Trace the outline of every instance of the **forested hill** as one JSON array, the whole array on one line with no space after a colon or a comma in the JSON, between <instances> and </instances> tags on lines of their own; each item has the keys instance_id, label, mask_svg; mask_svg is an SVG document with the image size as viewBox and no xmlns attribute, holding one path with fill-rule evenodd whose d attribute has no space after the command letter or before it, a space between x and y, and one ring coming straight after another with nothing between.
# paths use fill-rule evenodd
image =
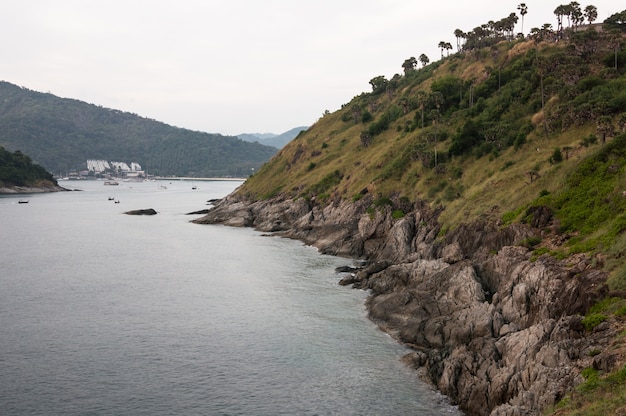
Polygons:
<instances>
[{"instance_id":1,"label":"forested hill","mask_svg":"<svg viewBox=\"0 0 626 416\"><path fill-rule=\"evenodd\" d=\"M99 159L139 163L150 174L201 177L246 177L275 154L276 148L255 143L244 142L238 138L194 131L175 127L133 114L82 102L77 100L60 98L50 94L37 92L8 83L0 81L0 146L11 152L18 150L28 155L38 164L54 174L64 173L80 168L89 159Z\"/></svg>"},{"instance_id":2,"label":"forested hill","mask_svg":"<svg viewBox=\"0 0 626 416\"><path fill-rule=\"evenodd\" d=\"M57 182L53 178L53 176L42 167L33 163L30 158L19 151L12 153L7 151L0 145L0 189L4 188L19 187L43 187L56 186Z\"/></svg>"}]
</instances>

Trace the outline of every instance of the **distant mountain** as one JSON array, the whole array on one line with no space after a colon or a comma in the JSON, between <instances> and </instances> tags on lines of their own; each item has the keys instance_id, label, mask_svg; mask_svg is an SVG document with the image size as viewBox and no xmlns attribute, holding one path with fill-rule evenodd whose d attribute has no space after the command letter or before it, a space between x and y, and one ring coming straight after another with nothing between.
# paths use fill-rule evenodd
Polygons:
<instances>
[{"instance_id":1,"label":"distant mountain","mask_svg":"<svg viewBox=\"0 0 626 416\"><path fill-rule=\"evenodd\" d=\"M281 134L265 133L246 133L236 136L240 139L249 142L256 142L279 149L283 147L302 132L307 130L308 126L302 126L291 129L288 131Z\"/></svg>"},{"instance_id":2,"label":"distant mountain","mask_svg":"<svg viewBox=\"0 0 626 416\"><path fill-rule=\"evenodd\" d=\"M106 108L76 100L60 98L50 94L45 94L0 81L0 146L11 152L18 150L30 156L33 161L53 173L64 173L83 167L88 159L99 159L132 162L138 162L149 174L200 177L245 177L270 159L276 152L276 148L258 143L252 143L233 137L194 131L175 127L134 114Z\"/></svg>"}]
</instances>

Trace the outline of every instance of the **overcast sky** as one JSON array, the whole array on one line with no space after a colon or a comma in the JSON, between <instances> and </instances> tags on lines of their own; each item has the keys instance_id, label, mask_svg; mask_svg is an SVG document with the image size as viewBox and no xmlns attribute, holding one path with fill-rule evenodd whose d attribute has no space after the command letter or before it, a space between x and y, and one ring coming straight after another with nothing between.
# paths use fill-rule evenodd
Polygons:
<instances>
[{"instance_id":1,"label":"overcast sky","mask_svg":"<svg viewBox=\"0 0 626 416\"><path fill-rule=\"evenodd\" d=\"M335 111L360 93L371 90L369 80L379 75L389 78L401 72L404 59L425 53L432 62L441 57L437 45L441 40L456 45L454 29L468 31L490 20L499 20L516 11L520 1L468 0L212 0L3 0L0 12L0 79L31 89L134 113L180 127L228 135L259 132L281 133L294 127L313 124L326 110ZM556 27L555 7L570 1L525 0L528 10L524 23L524 33L547 22ZM616 0L596 0L582 5L593 4L598 8L598 22L623 9ZM520 18L515 32L522 29Z\"/></svg>"}]
</instances>

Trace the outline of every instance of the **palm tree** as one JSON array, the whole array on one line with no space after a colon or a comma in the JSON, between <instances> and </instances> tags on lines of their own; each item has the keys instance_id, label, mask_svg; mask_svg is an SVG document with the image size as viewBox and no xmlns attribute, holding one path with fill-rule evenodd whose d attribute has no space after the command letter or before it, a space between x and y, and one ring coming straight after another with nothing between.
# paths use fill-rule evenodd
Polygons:
<instances>
[{"instance_id":1,"label":"palm tree","mask_svg":"<svg viewBox=\"0 0 626 416\"><path fill-rule=\"evenodd\" d=\"M440 41L438 45L439 49L440 47L441 55L442 60L443 58L443 52L445 48L446 50L446 42L444 41Z\"/></svg>"},{"instance_id":2,"label":"palm tree","mask_svg":"<svg viewBox=\"0 0 626 416\"><path fill-rule=\"evenodd\" d=\"M402 66L404 70L405 75L409 73L410 71L414 70L417 64L417 59L414 57L409 57L411 58L405 60Z\"/></svg>"},{"instance_id":3,"label":"palm tree","mask_svg":"<svg viewBox=\"0 0 626 416\"><path fill-rule=\"evenodd\" d=\"M428 96L424 91L420 90L419 89L416 94L417 103L420 110L421 116L421 127L423 130L424 126L424 111L428 100Z\"/></svg>"},{"instance_id":4,"label":"palm tree","mask_svg":"<svg viewBox=\"0 0 626 416\"><path fill-rule=\"evenodd\" d=\"M574 1L570 3L570 15L571 21L573 24L574 28L578 27L580 24L584 23L584 16L583 12L580 7L580 3Z\"/></svg>"},{"instance_id":5,"label":"palm tree","mask_svg":"<svg viewBox=\"0 0 626 416\"><path fill-rule=\"evenodd\" d=\"M583 18L583 14L581 10L579 2L573 1L568 5L569 9L569 14L568 18L570 22L570 27L572 23L573 24L575 28L580 23Z\"/></svg>"},{"instance_id":6,"label":"palm tree","mask_svg":"<svg viewBox=\"0 0 626 416\"><path fill-rule=\"evenodd\" d=\"M584 11L584 15L587 19L588 23L591 24L597 19L597 9L594 5L589 5L585 7Z\"/></svg>"},{"instance_id":7,"label":"palm tree","mask_svg":"<svg viewBox=\"0 0 626 416\"><path fill-rule=\"evenodd\" d=\"M424 67L429 64L429 59L426 54L422 54L419 56L419 60L422 65L422 67Z\"/></svg>"},{"instance_id":8,"label":"palm tree","mask_svg":"<svg viewBox=\"0 0 626 416\"><path fill-rule=\"evenodd\" d=\"M454 34L457 40L457 51L461 52L460 51L461 46L460 44L460 40L461 38L465 38L465 34L462 30L458 29L457 28L454 32Z\"/></svg>"},{"instance_id":9,"label":"palm tree","mask_svg":"<svg viewBox=\"0 0 626 416\"><path fill-rule=\"evenodd\" d=\"M528 9L527 5L524 3L520 3L517 7L517 8L519 11L522 18L521 25L521 33L523 34L524 17L527 13Z\"/></svg>"},{"instance_id":10,"label":"palm tree","mask_svg":"<svg viewBox=\"0 0 626 416\"><path fill-rule=\"evenodd\" d=\"M518 20L518 18L516 14L515 13L511 13L507 18L502 19L502 21L503 29L508 32L508 36L510 40L514 38L514 27Z\"/></svg>"},{"instance_id":11,"label":"palm tree","mask_svg":"<svg viewBox=\"0 0 626 416\"><path fill-rule=\"evenodd\" d=\"M557 17L557 32L560 33L563 29L563 16L568 15L569 17L569 11L567 6L565 5L559 5L554 11L554 13Z\"/></svg>"}]
</instances>

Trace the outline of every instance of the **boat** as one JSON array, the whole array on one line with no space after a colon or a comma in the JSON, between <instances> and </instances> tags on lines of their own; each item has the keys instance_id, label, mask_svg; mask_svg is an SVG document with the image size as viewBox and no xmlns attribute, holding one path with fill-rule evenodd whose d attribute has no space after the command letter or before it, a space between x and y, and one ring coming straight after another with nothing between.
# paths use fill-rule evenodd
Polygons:
<instances>
[{"instance_id":1,"label":"boat","mask_svg":"<svg viewBox=\"0 0 626 416\"><path fill-rule=\"evenodd\" d=\"M119 185L119 182L115 181L106 181L105 180L104 185L108 185L113 186Z\"/></svg>"},{"instance_id":2,"label":"boat","mask_svg":"<svg viewBox=\"0 0 626 416\"><path fill-rule=\"evenodd\" d=\"M29 202L29 200L24 200L20 199L18 202L18 204L25 204Z\"/></svg>"},{"instance_id":3,"label":"boat","mask_svg":"<svg viewBox=\"0 0 626 416\"><path fill-rule=\"evenodd\" d=\"M108 199L109 201L114 200L114 197L108 197Z\"/></svg>"}]
</instances>

